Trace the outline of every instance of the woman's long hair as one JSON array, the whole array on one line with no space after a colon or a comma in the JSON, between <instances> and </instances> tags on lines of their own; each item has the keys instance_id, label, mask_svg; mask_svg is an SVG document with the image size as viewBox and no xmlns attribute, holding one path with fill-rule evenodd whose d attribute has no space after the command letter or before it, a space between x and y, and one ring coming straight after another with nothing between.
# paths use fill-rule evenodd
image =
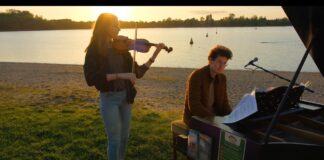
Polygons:
<instances>
[{"instance_id":1,"label":"woman's long hair","mask_svg":"<svg viewBox=\"0 0 324 160\"><path fill-rule=\"evenodd\" d=\"M111 24L116 22L119 19L114 14L108 13L102 13L97 19L95 25L94 24L93 34L91 38L91 40L85 51L86 52L88 51L90 47L95 47L100 55L105 55L108 47L107 45L110 43L111 39L110 37L109 39L109 32L108 28Z\"/></svg>"}]
</instances>

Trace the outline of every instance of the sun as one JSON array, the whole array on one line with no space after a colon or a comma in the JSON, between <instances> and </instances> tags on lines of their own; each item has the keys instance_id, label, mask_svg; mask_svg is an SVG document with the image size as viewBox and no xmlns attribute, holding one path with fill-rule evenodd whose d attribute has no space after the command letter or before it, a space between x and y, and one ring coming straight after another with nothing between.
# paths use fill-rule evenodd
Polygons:
<instances>
[{"instance_id":1,"label":"sun","mask_svg":"<svg viewBox=\"0 0 324 160\"><path fill-rule=\"evenodd\" d=\"M131 8L122 6L114 7L116 6L112 7L111 6L107 7L94 7L93 10L93 17L97 18L101 13L111 13L115 14L118 18L120 20L128 20L130 18L129 11L130 13L130 9Z\"/></svg>"}]
</instances>

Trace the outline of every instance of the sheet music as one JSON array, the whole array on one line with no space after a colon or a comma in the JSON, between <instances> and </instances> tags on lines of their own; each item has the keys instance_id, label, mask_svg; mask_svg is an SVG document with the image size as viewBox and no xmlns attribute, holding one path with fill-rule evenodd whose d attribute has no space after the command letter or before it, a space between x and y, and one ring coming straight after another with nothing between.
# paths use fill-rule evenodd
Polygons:
<instances>
[{"instance_id":1,"label":"sheet music","mask_svg":"<svg viewBox=\"0 0 324 160\"><path fill-rule=\"evenodd\" d=\"M238 104L237 104L232 112L227 116L225 118L223 123L233 123L243 119L247 117L256 112L257 112L257 105L255 95L255 91L254 91L249 94L245 94L241 99Z\"/></svg>"}]
</instances>

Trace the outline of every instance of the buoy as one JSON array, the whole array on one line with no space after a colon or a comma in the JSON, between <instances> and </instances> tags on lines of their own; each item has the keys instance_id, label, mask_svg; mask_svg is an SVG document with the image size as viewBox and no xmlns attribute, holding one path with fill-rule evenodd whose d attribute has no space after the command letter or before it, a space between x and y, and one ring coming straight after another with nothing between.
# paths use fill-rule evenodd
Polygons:
<instances>
[{"instance_id":1,"label":"buoy","mask_svg":"<svg viewBox=\"0 0 324 160\"><path fill-rule=\"evenodd\" d=\"M191 37L190 44L191 46L193 43L193 41Z\"/></svg>"}]
</instances>

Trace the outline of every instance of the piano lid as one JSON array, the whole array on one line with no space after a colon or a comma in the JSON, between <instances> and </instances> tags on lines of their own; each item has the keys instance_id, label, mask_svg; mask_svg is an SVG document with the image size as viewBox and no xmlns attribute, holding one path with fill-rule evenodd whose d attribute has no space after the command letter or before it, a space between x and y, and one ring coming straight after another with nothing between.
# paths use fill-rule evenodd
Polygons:
<instances>
[{"instance_id":1,"label":"piano lid","mask_svg":"<svg viewBox=\"0 0 324 160\"><path fill-rule=\"evenodd\" d=\"M310 53L315 63L323 76L324 76L324 24L320 22L324 19L324 7L312 7L282 6L283 9L294 28L301 39L305 47L307 48L312 38L314 38L313 46L312 47L310 51Z\"/></svg>"}]
</instances>

